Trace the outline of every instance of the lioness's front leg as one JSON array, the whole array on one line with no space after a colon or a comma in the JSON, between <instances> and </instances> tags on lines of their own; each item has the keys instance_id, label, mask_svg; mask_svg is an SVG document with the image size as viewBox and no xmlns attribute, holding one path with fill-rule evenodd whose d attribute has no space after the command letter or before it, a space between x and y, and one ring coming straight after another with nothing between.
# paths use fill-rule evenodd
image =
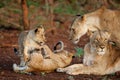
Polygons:
<instances>
[{"instance_id":1,"label":"lioness's front leg","mask_svg":"<svg viewBox=\"0 0 120 80\"><path fill-rule=\"evenodd\" d=\"M58 67L57 72L66 72L67 74L71 74L73 72L78 69L80 69L80 66L83 66L80 64L75 64L70 66L69 66L65 68L59 68Z\"/></svg>"},{"instance_id":2,"label":"lioness's front leg","mask_svg":"<svg viewBox=\"0 0 120 80\"><path fill-rule=\"evenodd\" d=\"M68 74L72 75L85 74L91 74L100 75L104 75L105 73L106 72L102 69L103 70L99 69L96 65L96 67L92 66L86 66L82 64L75 64L70 66L69 66L65 68L59 68L58 67L57 72L66 72Z\"/></svg>"}]
</instances>

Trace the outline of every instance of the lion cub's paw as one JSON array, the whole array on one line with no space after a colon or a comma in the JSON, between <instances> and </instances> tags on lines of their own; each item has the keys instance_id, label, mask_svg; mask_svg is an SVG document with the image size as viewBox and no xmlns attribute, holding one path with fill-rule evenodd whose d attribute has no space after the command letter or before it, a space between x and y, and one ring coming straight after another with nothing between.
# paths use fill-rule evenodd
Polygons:
<instances>
[{"instance_id":1,"label":"lion cub's paw","mask_svg":"<svg viewBox=\"0 0 120 80\"><path fill-rule=\"evenodd\" d=\"M19 66L18 68L17 64L13 64L13 69L16 73L19 69Z\"/></svg>"}]
</instances>

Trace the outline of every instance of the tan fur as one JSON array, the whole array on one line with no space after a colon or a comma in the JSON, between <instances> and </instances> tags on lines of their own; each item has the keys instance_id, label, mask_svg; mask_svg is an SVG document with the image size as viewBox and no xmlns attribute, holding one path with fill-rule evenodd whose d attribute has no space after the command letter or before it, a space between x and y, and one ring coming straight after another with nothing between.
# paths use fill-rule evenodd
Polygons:
<instances>
[{"instance_id":1,"label":"tan fur","mask_svg":"<svg viewBox=\"0 0 120 80\"><path fill-rule=\"evenodd\" d=\"M21 33L18 40L19 46L19 55L21 59L21 61L20 65L23 66L25 65L25 61L26 63L29 59L29 55L31 50L37 49L41 48L39 47L44 44L46 40L44 34L44 27L43 29L42 24L40 27L27 31L25 31L21 32Z\"/></svg>"},{"instance_id":2,"label":"tan fur","mask_svg":"<svg viewBox=\"0 0 120 80\"><path fill-rule=\"evenodd\" d=\"M97 31L93 33L90 35L90 42L85 45L84 49L84 53L83 64L88 66L94 64L94 58L95 56L99 56L100 55L101 56L105 54L107 49L108 41L110 41L110 33L109 33L105 31Z\"/></svg>"},{"instance_id":3,"label":"tan fur","mask_svg":"<svg viewBox=\"0 0 120 80\"><path fill-rule=\"evenodd\" d=\"M109 33L107 33L104 31L99 31L101 32L97 32L93 33L93 34L90 39L90 43L88 43L85 47L84 63L85 64L74 64L65 68L59 68L58 67L57 72L66 72L66 73L71 75L86 74L102 75L114 73L117 71L120 71L120 49L116 48L116 46L111 45L109 42ZM105 50L100 49L101 47L101 45L102 47L103 45ZM99 53L103 52L102 53L102 54Z\"/></svg>"},{"instance_id":4,"label":"tan fur","mask_svg":"<svg viewBox=\"0 0 120 80\"><path fill-rule=\"evenodd\" d=\"M102 7L99 9L93 12L85 14L85 15L77 17L74 21L70 28L70 38L72 41L72 42L76 44L77 43L78 43L80 38L89 31L94 31L98 30L95 28L98 28L102 30L106 30L110 32L111 34L111 40L116 42L116 43L120 48L120 34L117 33L120 31L120 11L113 10L107 9L107 8L103 6L104 7Z\"/></svg>"},{"instance_id":5,"label":"tan fur","mask_svg":"<svg viewBox=\"0 0 120 80\"><path fill-rule=\"evenodd\" d=\"M56 69L57 68L64 67L70 64L70 63L72 59L73 54L68 52L64 50L60 52L54 53L50 50L48 46L44 45L40 47L43 48L44 48L46 52L50 54L50 59L44 59L42 55L41 56L41 51L32 53L30 57L30 61L28 61L26 65L22 67L19 66L15 64L13 64L13 70L16 72L31 72L35 71L40 72L50 72Z\"/></svg>"}]
</instances>

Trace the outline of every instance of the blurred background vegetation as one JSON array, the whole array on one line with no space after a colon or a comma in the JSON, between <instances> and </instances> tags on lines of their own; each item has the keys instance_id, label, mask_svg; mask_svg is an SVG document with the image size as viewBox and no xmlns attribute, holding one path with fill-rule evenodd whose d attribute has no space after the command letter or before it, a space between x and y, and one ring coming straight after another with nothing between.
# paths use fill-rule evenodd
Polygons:
<instances>
[{"instance_id":1,"label":"blurred background vegetation","mask_svg":"<svg viewBox=\"0 0 120 80\"><path fill-rule=\"evenodd\" d=\"M42 24L46 26L47 28L52 27L62 27L64 26L60 24L65 24L65 22L71 22L75 15L82 15L89 12L96 10L98 8L103 5L107 6L107 7L112 9L116 9L120 10L120 0L26 0L28 8L28 18L30 26L30 28L31 28L37 25ZM0 0L0 28L8 28L23 29L22 12L21 4L21 0Z\"/></svg>"}]
</instances>

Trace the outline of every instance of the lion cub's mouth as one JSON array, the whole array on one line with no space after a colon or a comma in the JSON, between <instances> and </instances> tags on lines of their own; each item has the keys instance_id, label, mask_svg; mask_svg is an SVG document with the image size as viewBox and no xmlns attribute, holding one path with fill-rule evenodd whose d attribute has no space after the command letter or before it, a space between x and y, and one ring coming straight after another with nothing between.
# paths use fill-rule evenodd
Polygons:
<instances>
[{"instance_id":1,"label":"lion cub's mouth","mask_svg":"<svg viewBox=\"0 0 120 80\"><path fill-rule=\"evenodd\" d=\"M41 46L45 44L44 42L39 42L35 41L37 44Z\"/></svg>"},{"instance_id":2,"label":"lion cub's mouth","mask_svg":"<svg viewBox=\"0 0 120 80\"><path fill-rule=\"evenodd\" d=\"M98 55L104 55L105 53L105 51L97 51Z\"/></svg>"}]
</instances>

